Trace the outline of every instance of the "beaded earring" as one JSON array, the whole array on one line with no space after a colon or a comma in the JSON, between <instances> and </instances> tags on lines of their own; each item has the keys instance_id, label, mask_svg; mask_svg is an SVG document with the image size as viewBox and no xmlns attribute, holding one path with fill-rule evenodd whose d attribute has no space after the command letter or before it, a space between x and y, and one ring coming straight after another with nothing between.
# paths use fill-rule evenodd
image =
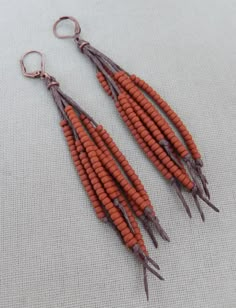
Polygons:
<instances>
[{"instance_id":1,"label":"beaded earring","mask_svg":"<svg viewBox=\"0 0 236 308\"><path fill-rule=\"evenodd\" d=\"M89 115L71 98L64 93L60 88L59 84L55 78L45 72L45 66L44 55L38 51L29 51L23 55L20 61L22 71L25 76L31 78L41 78L52 95L53 99L61 117L60 125L62 128L73 162L92 205L98 218L104 222L109 222L121 238L126 247L131 250L139 261L143 266L145 291L148 299L147 270L163 281L162 276L157 272L160 268L149 256L138 224L134 216L138 217L157 248L157 242L152 229L153 225L164 240L169 241L169 237L161 226L145 189L139 178L125 157L118 148L108 133L102 126L97 124L93 118ZM30 54L38 54L41 58L41 67L39 71L27 72L24 62L25 57Z\"/></svg>"},{"instance_id":2,"label":"beaded earring","mask_svg":"<svg viewBox=\"0 0 236 308\"><path fill-rule=\"evenodd\" d=\"M166 101L162 99L158 93L150 86L146 82L135 75L130 75L105 55L90 45L90 43L80 38L81 27L75 18L68 16L64 16L57 20L53 27L53 32L57 38L72 38L82 53L86 55L97 68L97 78L104 90L115 101L115 105L121 117L140 146L159 172L168 180L177 193L189 217L191 218L191 213L188 205L182 193L182 188L191 193L203 221L206 219L200 205L199 198L215 211L219 212L218 208L210 202L210 194L207 186L208 182L202 171L203 164L200 153L190 133L182 121ZM57 31L58 24L64 20L71 20L74 24L74 35L59 35ZM169 122L173 124L181 136L181 139L177 137ZM167 120L161 113L165 113Z\"/></svg>"}]
</instances>

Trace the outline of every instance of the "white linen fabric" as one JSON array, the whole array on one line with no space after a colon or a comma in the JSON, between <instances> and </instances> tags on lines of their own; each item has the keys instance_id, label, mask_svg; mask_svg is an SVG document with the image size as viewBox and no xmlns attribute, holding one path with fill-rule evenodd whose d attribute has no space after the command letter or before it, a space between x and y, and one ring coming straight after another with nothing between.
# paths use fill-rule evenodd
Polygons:
<instances>
[{"instance_id":1,"label":"white linen fabric","mask_svg":"<svg viewBox=\"0 0 236 308\"><path fill-rule=\"evenodd\" d=\"M0 92L1 96L0 111L0 218L0 308L7 308L102 308L158 307L163 308L236 308L236 132L236 1L210 0L201 1L187 0L174 1L168 0L126 0L116 1L102 0L34 1L30 0L12 1L1 0L0 19ZM145 233L145 239L151 255L159 264L166 281L160 282L149 274L150 300L147 304L143 287L142 269L134 257L122 244L112 229L97 220L75 170L58 123L59 117L50 94L40 80L27 79L22 76L18 59L29 49L36 49L46 53L46 70L56 77L64 91L75 99L109 131L144 183L161 221L171 238L171 244L159 240L159 247L156 251ZM81 36L116 61L130 73L135 73L146 80L171 104L187 125L202 152L213 201L222 211L218 214L204 206L207 221L203 224L191 200L191 207L194 217L190 220L170 187L146 158L119 117L111 100L102 90L95 76L95 69L84 55L80 54L71 40L57 40L52 33L52 26L55 20L62 15L71 15L79 19L82 29ZM35 58L27 62L32 69Z\"/></svg>"}]
</instances>

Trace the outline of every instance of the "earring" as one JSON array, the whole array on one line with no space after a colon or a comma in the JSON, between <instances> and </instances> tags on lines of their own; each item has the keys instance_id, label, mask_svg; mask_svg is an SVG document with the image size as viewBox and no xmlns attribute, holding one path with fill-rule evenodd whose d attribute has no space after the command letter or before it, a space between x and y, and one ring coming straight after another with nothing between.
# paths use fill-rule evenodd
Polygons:
<instances>
[{"instance_id":1,"label":"earring","mask_svg":"<svg viewBox=\"0 0 236 308\"><path fill-rule=\"evenodd\" d=\"M203 221L206 219L200 205L199 198L215 211L219 212L218 208L210 202L210 194L207 186L208 182L202 171L203 164L200 153L190 133L180 118L173 110L167 102L163 100L157 92L143 80L135 75L130 75L126 72L109 58L93 47L86 41L80 38L81 27L75 18L68 16L64 16L57 20L53 27L53 32L57 38L72 38L82 53L86 55L96 67L97 71L97 78L103 88L110 97L115 101L115 105L121 117L140 146L156 168L174 188L184 207L189 217L191 218L191 213L182 193L182 188L191 193ZM67 35L63 36L58 34L57 27L60 22L66 19L72 21L75 27L73 35ZM174 125L181 136L181 139L177 137L169 122ZM168 120L163 117L160 111L165 114Z\"/></svg>"},{"instance_id":2,"label":"earring","mask_svg":"<svg viewBox=\"0 0 236 308\"><path fill-rule=\"evenodd\" d=\"M35 51L29 51L23 55L20 61L22 71L25 77L34 78L39 78L43 81L50 92L61 117L60 126L61 126L75 166L87 194L98 218L104 222L109 222L119 235L124 243L133 253L143 266L145 291L148 299L147 270L161 280L164 280L157 271L159 267L149 256L138 223L136 222L134 214L140 219L156 247L158 245L152 230L152 225L156 228L160 235L163 239L169 241L169 237L161 226L142 183L131 166L102 125L98 125L93 118L89 115L71 98L61 91L59 84L56 79L45 71L45 63L44 56L41 52ZM41 66L40 70L32 72L27 72L24 62L25 57L30 54L38 54L41 58Z\"/></svg>"}]
</instances>

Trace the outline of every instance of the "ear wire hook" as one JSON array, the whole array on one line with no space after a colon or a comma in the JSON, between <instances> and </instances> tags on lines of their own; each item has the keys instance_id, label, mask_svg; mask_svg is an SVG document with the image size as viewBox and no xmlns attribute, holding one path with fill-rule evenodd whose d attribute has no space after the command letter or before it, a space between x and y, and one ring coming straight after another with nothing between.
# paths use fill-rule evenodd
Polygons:
<instances>
[{"instance_id":1,"label":"ear wire hook","mask_svg":"<svg viewBox=\"0 0 236 308\"><path fill-rule=\"evenodd\" d=\"M27 52L21 57L20 61L21 69L24 76L30 78L36 78L43 77L45 74L45 58L44 54L40 52L35 50L32 50ZM31 72L27 72L24 62L25 58L30 54L32 54L35 53L39 55L41 59L40 68L40 70Z\"/></svg>"},{"instance_id":2,"label":"ear wire hook","mask_svg":"<svg viewBox=\"0 0 236 308\"><path fill-rule=\"evenodd\" d=\"M79 34L81 32L81 28L78 21L73 17L71 16L64 16L62 17L61 17L54 23L53 28L53 32L56 37L60 39L75 38L75 36ZM72 35L59 35L57 31L57 27L60 22L64 20L69 20L74 23L74 34Z\"/></svg>"}]
</instances>

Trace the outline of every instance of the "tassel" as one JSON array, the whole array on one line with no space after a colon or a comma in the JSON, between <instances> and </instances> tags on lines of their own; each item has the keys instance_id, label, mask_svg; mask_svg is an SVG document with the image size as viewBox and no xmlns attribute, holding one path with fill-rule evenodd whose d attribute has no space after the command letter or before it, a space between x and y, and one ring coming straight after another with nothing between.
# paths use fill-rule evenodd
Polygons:
<instances>
[{"instance_id":1,"label":"tassel","mask_svg":"<svg viewBox=\"0 0 236 308\"><path fill-rule=\"evenodd\" d=\"M197 146L188 130L182 121L166 101L162 99L158 93L150 86L146 82L135 75L131 75L126 72L118 65L102 53L80 38L80 34L81 30L78 21L72 17L61 17L54 25L53 29L55 35L59 38L64 38L57 33L57 25L63 20L68 19L75 23L75 34L67 37L73 38L81 52L87 56L95 66L97 70L97 79L107 94L111 96L120 115L141 148L159 172L169 181L183 205L189 217L191 218L190 208L184 198L182 190L183 189L192 194L194 201L203 221L205 218L199 200L200 199L215 211L219 213L219 209L210 201L210 194L207 186L208 182L202 171L203 165L200 153ZM180 134L181 138L178 137L172 128L171 123ZM137 216L142 216L138 211ZM165 114L166 118L161 114Z\"/></svg>"},{"instance_id":2,"label":"tassel","mask_svg":"<svg viewBox=\"0 0 236 308\"><path fill-rule=\"evenodd\" d=\"M51 93L61 117L60 125L67 143L72 159L81 181L85 189L96 214L97 218L104 222L110 223L116 231L124 244L134 255L142 265L144 270L144 285L147 298L148 298L147 270L161 280L164 278L156 271L160 269L158 265L150 258L146 247L138 224L135 217L140 219L156 247L158 246L157 241L152 230L153 226L164 240L169 241L169 237L161 226L145 189L139 178L125 157L118 148L113 140L106 130L95 122L76 102L62 91L56 79L48 74L44 70L44 61L41 65L43 70L37 72L27 73L23 61L26 55L30 53L37 53L43 55L36 51L32 51L25 54L21 60L22 69L25 76L35 78L40 77L45 83L47 88Z\"/></svg>"}]
</instances>

